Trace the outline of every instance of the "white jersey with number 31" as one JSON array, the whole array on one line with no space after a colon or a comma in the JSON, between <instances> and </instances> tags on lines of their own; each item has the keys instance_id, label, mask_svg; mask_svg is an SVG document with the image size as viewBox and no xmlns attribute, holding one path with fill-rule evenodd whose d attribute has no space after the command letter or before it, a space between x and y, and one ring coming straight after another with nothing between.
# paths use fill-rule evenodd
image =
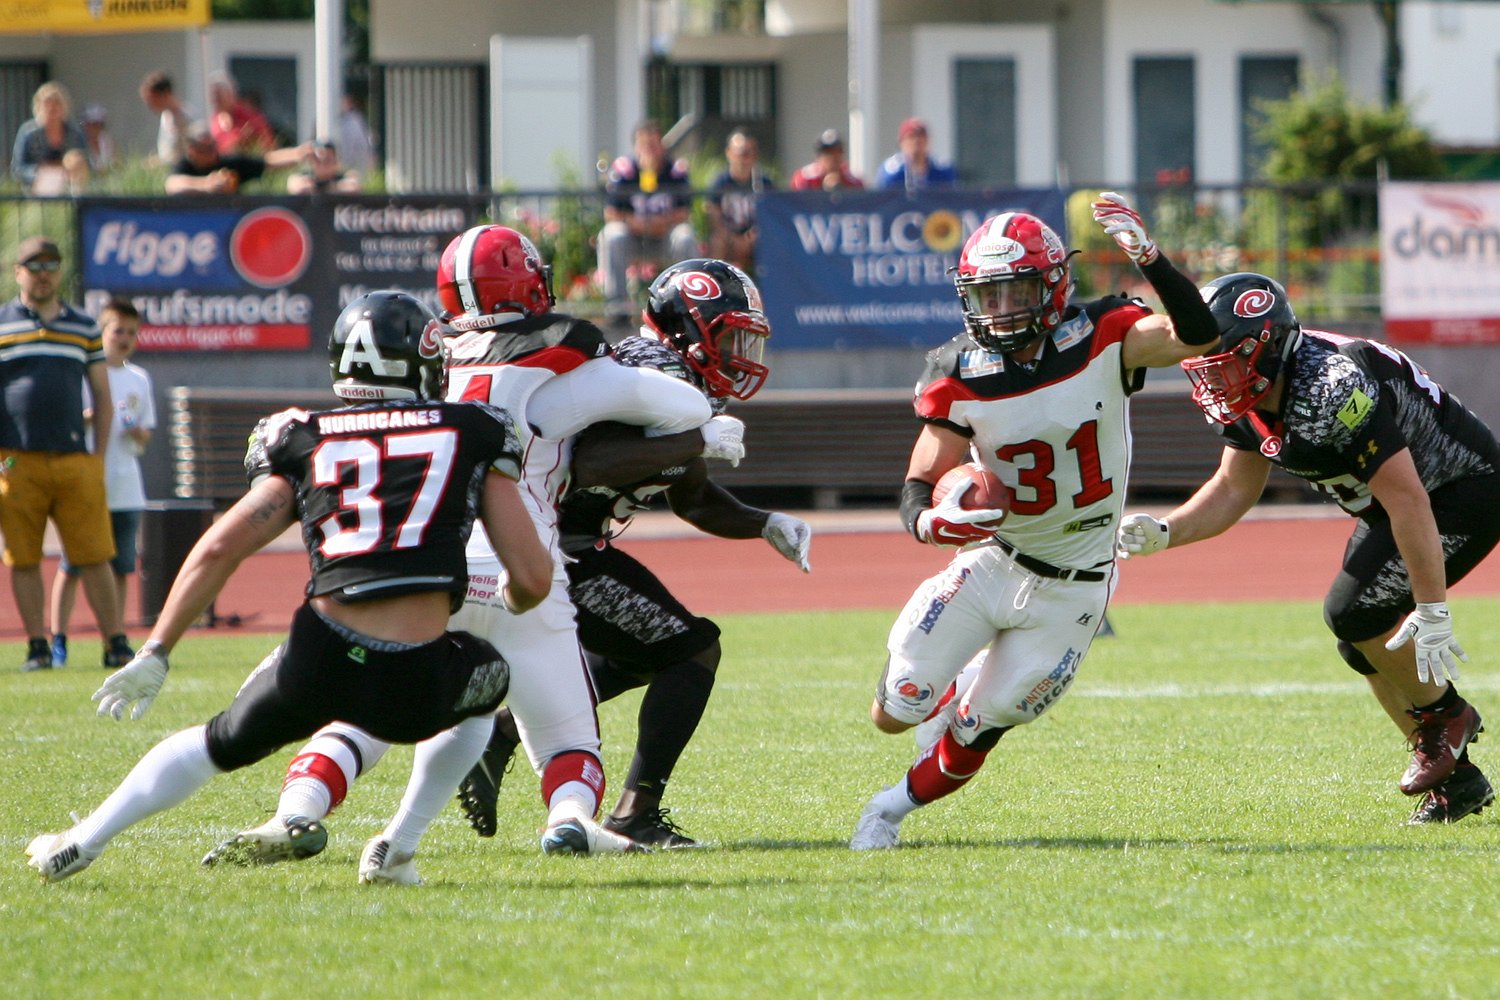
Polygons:
<instances>
[{"instance_id":1,"label":"white jersey with number 31","mask_svg":"<svg viewBox=\"0 0 1500 1000\"><path fill-rule=\"evenodd\" d=\"M1148 310L1133 300L1111 297L1071 309L1029 369L1007 356L983 350L964 334L929 354L927 371L917 389L916 407L920 418L971 436L974 456L998 474L1014 494L1011 511L998 534L1019 551L1062 568L1086 569L1106 564L1113 559L1114 535L1124 503L1131 455L1129 396L1143 383L1144 371L1125 372L1121 359L1123 336Z\"/></svg>"}]
</instances>

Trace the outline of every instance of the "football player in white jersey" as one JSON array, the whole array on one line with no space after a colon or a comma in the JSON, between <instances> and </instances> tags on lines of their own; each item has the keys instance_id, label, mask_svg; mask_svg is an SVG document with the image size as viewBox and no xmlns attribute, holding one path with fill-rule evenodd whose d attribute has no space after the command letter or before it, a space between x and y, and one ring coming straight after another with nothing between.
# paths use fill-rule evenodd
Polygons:
<instances>
[{"instance_id":1,"label":"football player in white jersey","mask_svg":"<svg viewBox=\"0 0 1500 1000\"><path fill-rule=\"evenodd\" d=\"M1122 512L1130 461L1129 396L1144 384L1145 368L1173 366L1215 341L1217 330L1193 284L1160 253L1139 215L1118 195L1106 191L1093 205L1093 217L1138 266L1163 302L1167 315L1154 314L1137 300L1119 297L1071 303L1070 253L1053 230L1029 213L1003 213L986 220L964 244L955 281L965 316L965 332L930 353L914 402L922 428L910 458L901 504L902 519L919 542L960 548L947 568L919 585L889 632L887 661L871 710L872 722L884 733L901 733L919 724L920 756L900 780L868 800L849 844L856 851L897 846L901 821L915 809L955 792L977 773L1003 733L1038 718L1067 691L1102 621L1114 585L1114 534ZM998 474L1012 495L1007 509L964 509L966 483L932 504L934 486L945 473L970 460Z\"/></svg>"},{"instance_id":2,"label":"football player in white jersey","mask_svg":"<svg viewBox=\"0 0 1500 1000\"><path fill-rule=\"evenodd\" d=\"M662 372L619 365L611 358L602 332L591 323L554 312L549 269L527 237L505 226L474 226L449 243L438 266L437 289L457 336L447 341L447 399L484 401L525 415L522 495L537 529L553 554L555 586L539 607L519 615L506 605L504 573L484 533L474 532L468 547L469 589L452 625L499 643L512 668L508 703L531 761L540 776L547 819L540 843L546 853L571 854L634 850L635 842L606 830L594 821L605 787L594 697L578 638L557 536L557 500L568 476L573 438L585 427L605 420L644 426L669 457L681 453L684 439L693 439L702 457L740 460L743 425L733 417L713 416L708 401L692 385ZM349 785L378 761L390 744L338 722L309 740L289 765L275 817L221 844L203 860L263 863L308 857L321 851L327 839L320 820L343 800ZM493 717L471 720L418 746L410 782L396 816L366 845L359 872L360 882L418 881L413 859L419 839L482 753L493 729Z\"/></svg>"}]
</instances>

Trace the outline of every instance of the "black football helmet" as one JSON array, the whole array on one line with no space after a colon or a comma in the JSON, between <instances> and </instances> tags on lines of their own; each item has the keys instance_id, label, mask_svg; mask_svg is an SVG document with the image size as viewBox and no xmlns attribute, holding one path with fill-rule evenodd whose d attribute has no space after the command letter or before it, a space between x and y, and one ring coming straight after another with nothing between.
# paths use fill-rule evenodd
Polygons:
<instances>
[{"instance_id":1,"label":"black football helmet","mask_svg":"<svg viewBox=\"0 0 1500 1000\"><path fill-rule=\"evenodd\" d=\"M676 263L661 272L651 284L643 317L646 327L685 359L702 381L709 396L747 400L762 387L770 371L762 361L765 344L771 333L757 285L743 270L721 259L697 258Z\"/></svg>"},{"instance_id":2,"label":"black football helmet","mask_svg":"<svg viewBox=\"0 0 1500 1000\"><path fill-rule=\"evenodd\" d=\"M333 393L351 402L408 399L441 400L444 387L443 336L451 334L426 305L412 295L397 291L374 291L351 302L338 316L328 343Z\"/></svg>"},{"instance_id":3,"label":"black football helmet","mask_svg":"<svg viewBox=\"0 0 1500 1000\"><path fill-rule=\"evenodd\" d=\"M1220 335L1219 353L1184 361L1181 366L1193 384L1193 401L1214 421L1227 425L1244 416L1268 395L1283 367L1301 340L1301 328L1282 285L1263 274L1241 271L1217 278L1199 290L1217 323Z\"/></svg>"}]
</instances>

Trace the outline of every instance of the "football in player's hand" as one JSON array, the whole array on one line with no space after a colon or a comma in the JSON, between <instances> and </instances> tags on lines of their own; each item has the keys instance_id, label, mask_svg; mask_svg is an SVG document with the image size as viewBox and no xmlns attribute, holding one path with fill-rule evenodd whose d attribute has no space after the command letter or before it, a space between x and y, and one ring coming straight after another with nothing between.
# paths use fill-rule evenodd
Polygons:
<instances>
[{"instance_id":1,"label":"football in player's hand","mask_svg":"<svg viewBox=\"0 0 1500 1000\"><path fill-rule=\"evenodd\" d=\"M979 463L967 463L955 467L943 475L935 486L933 493L933 505L937 504L952 491L960 488L966 480L973 480L974 484L958 498L960 507L966 510L980 510L989 509L1010 510L1011 492L995 473Z\"/></svg>"}]
</instances>

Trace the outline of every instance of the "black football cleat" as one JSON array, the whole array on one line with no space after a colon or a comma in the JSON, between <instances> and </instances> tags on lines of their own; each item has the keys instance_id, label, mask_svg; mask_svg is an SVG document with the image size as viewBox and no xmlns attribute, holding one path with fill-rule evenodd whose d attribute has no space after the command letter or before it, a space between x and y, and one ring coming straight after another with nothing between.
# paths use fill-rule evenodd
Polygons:
<instances>
[{"instance_id":1,"label":"black football cleat","mask_svg":"<svg viewBox=\"0 0 1500 1000\"><path fill-rule=\"evenodd\" d=\"M458 799L472 828L482 838L494 837L497 829L497 803L499 790L504 776L514 764L514 755L520 741L513 720L503 713L497 720L489 742L479 761L462 781L458 790Z\"/></svg>"},{"instance_id":2,"label":"black football cleat","mask_svg":"<svg viewBox=\"0 0 1500 1000\"><path fill-rule=\"evenodd\" d=\"M1451 824L1470 815L1477 815L1494 801L1495 794L1490 783L1478 768L1472 765L1460 764L1445 782L1427 793L1418 805L1408 821L1409 826L1436 823Z\"/></svg>"},{"instance_id":3,"label":"black football cleat","mask_svg":"<svg viewBox=\"0 0 1500 1000\"><path fill-rule=\"evenodd\" d=\"M698 843L684 834L668 816L670 810L658 807L652 807L626 817L608 816L602 824L607 830L623 835L648 848L666 850L697 847Z\"/></svg>"}]
</instances>

